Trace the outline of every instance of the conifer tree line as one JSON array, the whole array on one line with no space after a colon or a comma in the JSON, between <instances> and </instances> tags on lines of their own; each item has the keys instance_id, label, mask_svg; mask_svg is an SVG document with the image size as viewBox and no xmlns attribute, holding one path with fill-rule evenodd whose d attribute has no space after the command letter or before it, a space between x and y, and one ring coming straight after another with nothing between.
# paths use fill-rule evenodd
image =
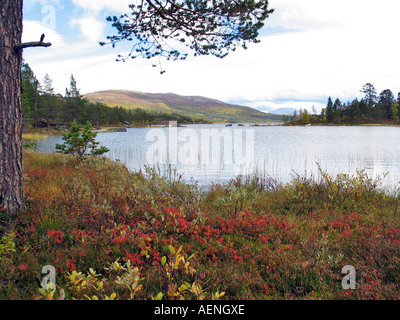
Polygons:
<instances>
[{"instance_id":1,"label":"conifer tree line","mask_svg":"<svg viewBox=\"0 0 400 320\"><path fill-rule=\"evenodd\" d=\"M373 84L367 82L360 91L365 95L361 100L355 99L351 102L342 104L342 103L338 98L334 101L329 97L325 112L326 121L330 122L339 123L344 120L356 123L368 122L381 123L389 120L398 123L399 118L400 96L399 92L396 99L393 93L390 89L385 89L378 95L376 90Z\"/></svg>"},{"instance_id":2,"label":"conifer tree line","mask_svg":"<svg viewBox=\"0 0 400 320\"><path fill-rule=\"evenodd\" d=\"M365 95L361 100L356 98L352 102L342 103L338 98L334 100L329 96L326 108L322 109L321 114L317 116L314 106L311 114L306 109L294 112L290 122L288 117L284 115L283 122L290 124L300 123L307 124L315 122L324 123L333 123L337 124L346 123L352 124L371 123L389 123L398 124L400 112L400 91L396 99L391 89L385 89L378 95L376 90L373 84L367 82L360 91Z\"/></svg>"},{"instance_id":3,"label":"conifer tree line","mask_svg":"<svg viewBox=\"0 0 400 320\"><path fill-rule=\"evenodd\" d=\"M22 67L22 107L24 127L26 130L39 128L58 129L68 126L75 120L77 124L84 124L88 121L95 126L118 125L125 123L140 125L144 125L162 123L170 121L177 121L181 123L192 123L197 121L201 122L205 120L195 119L189 116L160 112L151 112L139 108L130 110L122 107L110 107L101 103L92 103L82 96L78 87L75 77L71 73L69 88L66 88L64 96L55 92L50 76L46 74L42 82L38 80L28 63L23 62Z\"/></svg>"}]
</instances>

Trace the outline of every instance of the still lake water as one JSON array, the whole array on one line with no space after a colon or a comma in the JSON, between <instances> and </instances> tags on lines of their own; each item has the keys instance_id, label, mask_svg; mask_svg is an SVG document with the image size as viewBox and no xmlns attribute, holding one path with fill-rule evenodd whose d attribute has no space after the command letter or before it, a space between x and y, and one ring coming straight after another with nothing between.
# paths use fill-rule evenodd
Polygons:
<instances>
[{"instance_id":1,"label":"still lake water","mask_svg":"<svg viewBox=\"0 0 400 320\"><path fill-rule=\"evenodd\" d=\"M105 155L111 159L120 161L133 171L143 170L146 166L155 168L160 174L169 176L174 168L188 182L194 181L203 186L226 181L240 174L250 174L255 171L265 174L283 183L291 181L296 174L319 177L318 164L324 171L333 176L341 173L356 174L357 170L364 170L372 178L388 173L387 177L383 180L384 187L393 190L400 186L400 127L350 126L333 127L323 126L296 127L264 126L254 127L247 124L240 128L236 123L231 128L219 123L214 125L189 125L177 128L128 128L126 132L98 133L96 140L111 150ZM47 153L55 150L56 143L62 143L62 136L53 136L38 142L38 151Z\"/></svg>"}]
</instances>

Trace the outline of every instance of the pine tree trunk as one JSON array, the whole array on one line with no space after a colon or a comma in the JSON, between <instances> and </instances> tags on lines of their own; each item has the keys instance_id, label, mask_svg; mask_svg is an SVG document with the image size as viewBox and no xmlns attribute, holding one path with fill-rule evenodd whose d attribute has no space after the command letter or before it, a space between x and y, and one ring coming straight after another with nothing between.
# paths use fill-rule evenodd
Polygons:
<instances>
[{"instance_id":1,"label":"pine tree trunk","mask_svg":"<svg viewBox=\"0 0 400 320\"><path fill-rule=\"evenodd\" d=\"M23 206L23 184L22 141L22 119L21 96L21 73L22 49L17 52L14 50L14 46L21 43L22 29L22 0L1 0L0 3L0 208L2 207L14 214L18 212Z\"/></svg>"}]
</instances>

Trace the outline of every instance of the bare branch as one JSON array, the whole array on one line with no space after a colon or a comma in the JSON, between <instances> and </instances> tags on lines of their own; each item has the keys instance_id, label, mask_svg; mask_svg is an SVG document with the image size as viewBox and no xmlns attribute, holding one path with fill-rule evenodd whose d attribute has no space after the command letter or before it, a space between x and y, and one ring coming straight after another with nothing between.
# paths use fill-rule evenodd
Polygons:
<instances>
[{"instance_id":1,"label":"bare branch","mask_svg":"<svg viewBox=\"0 0 400 320\"><path fill-rule=\"evenodd\" d=\"M14 46L14 50L17 51L22 50L29 47L49 47L53 44L49 43L43 42L37 41L39 42L28 42L19 44Z\"/></svg>"},{"instance_id":2,"label":"bare branch","mask_svg":"<svg viewBox=\"0 0 400 320\"><path fill-rule=\"evenodd\" d=\"M46 43L44 42L45 34L42 34L39 41L37 42L32 42L22 43L18 45L14 46L14 50L17 51L21 50L25 48L32 47L48 47L52 45L51 43Z\"/></svg>"}]
</instances>

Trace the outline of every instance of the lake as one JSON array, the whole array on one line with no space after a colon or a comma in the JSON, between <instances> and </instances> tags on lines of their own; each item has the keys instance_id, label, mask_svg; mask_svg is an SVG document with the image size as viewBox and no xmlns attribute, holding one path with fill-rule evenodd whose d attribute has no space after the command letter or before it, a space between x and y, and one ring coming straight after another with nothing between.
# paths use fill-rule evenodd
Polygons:
<instances>
[{"instance_id":1,"label":"lake","mask_svg":"<svg viewBox=\"0 0 400 320\"><path fill-rule=\"evenodd\" d=\"M319 177L318 165L324 171L334 176L340 173L353 174L362 169L372 178L388 173L387 177L383 180L384 186L392 191L400 185L400 127L364 126L311 126L307 127L259 126L233 124L230 128L221 123L214 125L189 125L182 127L127 128L127 132L98 133L96 140L111 150L105 155L113 160L117 160L126 165L130 170L135 171L148 167L155 168L161 175L170 176L175 169L188 182L196 182L201 186L207 186L213 183L225 182L232 178L241 174L250 174L256 171L284 183L291 181L296 174ZM38 142L38 151L47 153L55 150L56 143L62 143L62 136L52 136Z\"/></svg>"}]
</instances>

